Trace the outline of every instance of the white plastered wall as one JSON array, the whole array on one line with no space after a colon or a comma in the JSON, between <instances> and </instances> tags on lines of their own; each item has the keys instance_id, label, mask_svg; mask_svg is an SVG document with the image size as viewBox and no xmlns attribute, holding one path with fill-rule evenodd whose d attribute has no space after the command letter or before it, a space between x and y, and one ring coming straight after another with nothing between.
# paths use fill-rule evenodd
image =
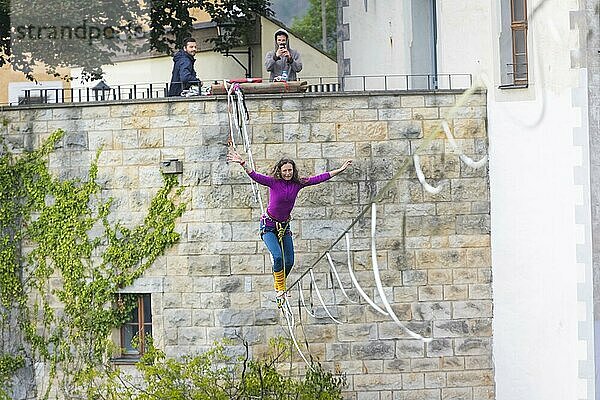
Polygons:
<instances>
[{"instance_id":1,"label":"white plastered wall","mask_svg":"<svg viewBox=\"0 0 600 400\"><path fill-rule=\"evenodd\" d=\"M343 42L344 58L351 59L351 75L357 76L366 75L380 75L407 74L411 73L410 47L412 39L410 4L410 0L402 1L368 1L366 11L364 0L349 0L349 6L343 9L344 23L351 21L350 28L350 41Z\"/></svg>"},{"instance_id":2,"label":"white plastered wall","mask_svg":"<svg viewBox=\"0 0 600 400\"><path fill-rule=\"evenodd\" d=\"M581 125L580 110L573 105L573 90L579 86L579 71L571 68L570 50L576 48L576 35L571 30L569 12L577 8L577 1L548 1L530 17L528 35L530 83L527 89L499 89L501 63L498 52L500 10L494 6L491 13L494 29L488 43L493 52L493 63L480 71L488 87L488 105L492 234L493 291L494 301L494 361L498 400L541 400L594 399L582 390L578 379L579 363L583 356L579 350L578 325L581 319L578 297L579 270L577 248L582 239L582 230L590 229L577 224L575 211L584 194L574 180L574 169L583 166L583 173L589 173L589 166L582 165L581 149L574 145L573 131ZM529 1L528 8L531 13L541 1Z\"/></svg>"},{"instance_id":3,"label":"white plastered wall","mask_svg":"<svg viewBox=\"0 0 600 400\"><path fill-rule=\"evenodd\" d=\"M527 89L499 89L501 61L499 55L500 5L503 0L466 2L437 0L438 20L438 70L442 73L469 73L485 82L488 92L489 171L491 191L491 222L494 316L493 324L494 362L497 400L557 400L594 399L593 391L588 391L580 378L580 362L587 359L586 351L592 338L590 330L580 329L593 300L580 297L591 296L591 281L584 278L591 276L591 253L587 253L582 243L589 235L590 225L576 220L576 213L589 197L589 191L574 179L589 180L589 164L585 164L587 147L574 143L574 131L587 135L583 108L574 101L574 95L585 83L580 80L583 70L571 67L572 51L579 46L571 12L579 8L577 0L528 0L528 11L537 10L529 22L528 36L530 81ZM343 8L344 23L350 22L350 41L344 43L344 57L352 59L352 74L395 74L401 62L393 66L377 58L385 49L386 32L379 29L395 11L394 24L401 24L405 19L400 10L392 10L401 1L368 1L369 11L364 13L364 1L350 0L349 6ZM375 6L386 11L377 17Z\"/></svg>"}]
</instances>

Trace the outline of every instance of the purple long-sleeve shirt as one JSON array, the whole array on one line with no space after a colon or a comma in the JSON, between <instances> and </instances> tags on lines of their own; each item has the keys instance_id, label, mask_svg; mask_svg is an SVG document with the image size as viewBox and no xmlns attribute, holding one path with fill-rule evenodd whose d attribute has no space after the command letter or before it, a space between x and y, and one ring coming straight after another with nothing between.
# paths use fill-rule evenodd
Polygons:
<instances>
[{"instance_id":1,"label":"purple long-sleeve shirt","mask_svg":"<svg viewBox=\"0 0 600 400\"><path fill-rule=\"evenodd\" d=\"M251 171L248 175L256 182L262 185L269 187L269 200L267 208L268 214L273 218L279 221L285 221L289 218L299 192L304 187L318 184L328 180L332 176L327 172L307 178L300 184L292 181L288 181L261 174L255 171Z\"/></svg>"}]
</instances>

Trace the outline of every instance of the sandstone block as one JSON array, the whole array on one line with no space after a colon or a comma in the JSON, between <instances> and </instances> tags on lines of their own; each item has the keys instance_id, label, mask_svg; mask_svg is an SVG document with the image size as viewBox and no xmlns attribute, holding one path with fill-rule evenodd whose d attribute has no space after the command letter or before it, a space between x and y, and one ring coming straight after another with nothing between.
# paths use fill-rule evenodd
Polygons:
<instances>
[{"instance_id":1,"label":"sandstone block","mask_svg":"<svg viewBox=\"0 0 600 400\"><path fill-rule=\"evenodd\" d=\"M468 285L444 285L444 300L465 300L469 299L469 292Z\"/></svg>"},{"instance_id":2,"label":"sandstone block","mask_svg":"<svg viewBox=\"0 0 600 400\"><path fill-rule=\"evenodd\" d=\"M441 388L445 387L446 383L446 376L445 372L431 372L423 374L425 375L425 382L424 384L425 388Z\"/></svg>"},{"instance_id":3,"label":"sandstone block","mask_svg":"<svg viewBox=\"0 0 600 400\"><path fill-rule=\"evenodd\" d=\"M404 121L412 119L412 113L410 108L392 108L388 109L377 109L378 117L378 121Z\"/></svg>"},{"instance_id":4,"label":"sandstone block","mask_svg":"<svg viewBox=\"0 0 600 400\"><path fill-rule=\"evenodd\" d=\"M405 371L410 371L410 360L405 358L397 358L392 360L384 360L384 372L397 374L398 372Z\"/></svg>"},{"instance_id":5,"label":"sandstone block","mask_svg":"<svg viewBox=\"0 0 600 400\"><path fill-rule=\"evenodd\" d=\"M275 309L259 309L261 310L256 310L255 315L255 324L259 326L262 325L268 325L272 324L277 323L279 315L279 311Z\"/></svg>"},{"instance_id":6,"label":"sandstone block","mask_svg":"<svg viewBox=\"0 0 600 400\"><path fill-rule=\"evenodd\" d=\"M492 369L493 365L492 357L488 354L478 356L465 356L465 368L468 369L479 369L477 370Z\"/></svg>"},{"instance_id":7,"label":"sandstone block","mask_svg":"<svg viewBox=\"0 0 600 400\"><path fill-rule=\"evenodd\" d=\"M165 309L163 312L165 322L168 326L173 327L178 327L191 326L191 320L192 322L191 313L191 309L180 309L174 308L176 309Z\"/></svg>"},{"instance_id":8,"label":"sandstone block","mask_svg":"<svg viewBox=\"0 0 600 400\"><path fill-rule=\"evenodd\" d=\"M468 289L469 293L469 299L482 299L480 300L492 299L492 289L490 284L471 284Z\"/></svg>"},{"instance_id":9,"label":"sandstone block","mask_svg":"<svg viewBox=\"0 0 600 400\"><path fill-rule=\"evenodd\" d=\"M418 287L418 295L419 301L426 301L443 300L443 287L438 285L439 286L427 285L429 286Z\"/></svg>"},{"instance_id":10,"label":"sandstone block","mask_svg":"<svg viewBox=\"0 0 600 400\"><path fill-rule=\"evenodd\" d=\"M398 108L402 107L401 100L401 96L397 95L391 96L379 96L375 95L368 98L368 108L372 109L389 108Z\"/></svg>"},{"instance_id":11,"label":"sandstone block","mask_svg":"<svg viewBox=\"0 0 600 400\"><path fill-rule=\"evenodd\" d=\"M419 320L451 319L451 308L449 302L420 302L418 303L412 303L412 310L414 319Z\"/></svg>"},{"instance_id":12,"label":"sandstone block","mask_svg":"<svg viewBox=\"0 0 600 400\"><path fill-rule=\"evenodd\" d=\"M472 400L472 388L442 388L442 400Z\"/></svg>"},{"instance_id":13,"label":"sandstone block","mask_svg":"<svg viewBox=\"0 0 600 400\"><path fill-rule=\"evenodd\" d=\"M396 341L396 351L397 357L402 358L421 358L425 356L425 349L424 344L422 341L411 339L402 339ZM397 324L395 329L398 329Z\"/></svg>"},{"instance_id":14,"label":"sandstone block","mask_svg":"<svg viewBox=\"0 0 600 400\"><path fill-rule=\"evenodd\" d=\"M473 371L469 371L451 372L453 371L447 373L447 381L449 387L488 386L493 385L493 378L492 371L488 370L477 370Z\"/></svg>"},{"instance_id":15,"label":"sandstone block","mask_svg":"<svg viewBox=\"0 0 600 400\"><path fill-rule=\"evenodd\" d=\"M454 352L452 340L448 339L441 339L435 338L432 342L428 343L426 349L428 357L453 356Z\"/></svg>"},{"instance_id":16,"label":"sandstone block","mask_svg":"<svg viewBox=\"0 0 600 400\"><path fill-rule=\"evenodd\" d=\"M474 300L472 301L455 301L453 305L453 318L459 319L464 318L471 318L492 317L492 305L491 301L487 300Z\"/></svg>"},{"instance_id":17,"label":"sandstone block","mask_svg":"<svg viewBox=\"0 0 600 400\"><path fill-rule=\"evenodd\" d=\"M459 268L467 266L467 249L415 249L416 261L417 268Z\"/></svg>"},{"instance_id":18,"label":"sandstone block","mask_svg":"<svg viewBox=\"0 0 600 400\"><path fill-rule=\"evenodd\" d=\"M297 111L275 111L272 113L272 117L273 123L298 123L299 121L299 112Z\"/></svg>"},{"instance_id":19,"label":"sandstone block","mask_svg":"<svg viewBox=\"0 0 600 400\"><path fill-rule=\"evenodd\" d=\"M371 341L369 342L356 342L352 343L351 350L352 356L364 360L373 360L392 359L395 355L395 346L393 341Z\"/></svg>"},{"instance_id":20,"label":"sandstone block","mask_svg":"<svg viewBox=\"0 0 600 400\"><path fill-rule=\"evenodd\" d=\"M208 344L206 338L207 340L206 328L202 327L179 327L178 330L178 343L181 345L204 345Z\"/></svg>"},{"instance_id":21,"label":"sandstone block","mask_svg":"<svg viewBox=\"0 0 600 400\"><path fill-rule=\"evenodd\" d=\"M453 106L456 101L455 95L451 94L436 94L432 95L424 95L424 102L425 106Z\"/></svg>"},{"instance_id":22,"label":"sandstone block","mask_svg":"<svg viewBox=\"0 0 600 400\"><path fill-rule=\"evenodd\" d=\"M455 349L456 355L484 355L491 354L491 346L490 339L486 338L455 338Z\"/></svg>"},{"instance_id":23,"label":"sandstone block","mask_svg":"<svg viewBox=\"0 0 600 400\"><path fill-rule=\"evenodd\" d=\"M386 374L365 374L361 375L354 375L354 389L359 391L378 390L396 390L401 388L401 381L398 376L394 375Z\"/></svg>"},{"instance_id":24,"label":"sandstone block","mask_svg":"<svg viewBox=\"0 0 600 400\"><path fill-rule=\"evenodd\" d=\"M252 143L281 143L283 138L284 125L280 124L253 124L251 127L251 132Z\"/></svg>"},{"instance_id":25,"label":"sandstone block","mask_svg":"<svg viewBox=\"0 0 600 400\"><path fill-rule=\"evenodd\" d=\"M324 143L320 146L322 146L322 151L325 156L329 158L351 158L355 157L355 147L353 143Z\"/></svg>"},{"instance_id":26,"label":"sandstone block","mask_svg":"<svg viewBox=\"0 0 600 400\"><path fill-rule=\"evenodd\" d=\"M299 123L302 124L308 124L316 122L319 122L320 114L321 113L317 110L300 110L299 115Z\"/></svg>"},{"instance_id":27,"label":"sandstone block","mask_svg":"<svg viewBox=\"0 0 600 400\"><path fill-rule=\"evenodd\" d=\"M373 109L355 109L353 110L354 116L353 120L356 121L375 121L378 119L377 116L377 110Z\"/></svg>"},{"instance_id":28,"label":"sandstone block","mask_svg":"<svg viewBox=\"0 0 600 400\"><path fill-rule=\"evenodd\" d=\"M209 310L199 309L192 309L192 326L210 326L214 325L214 316L213 312Z\"/></svg>"},{"instance_id":29,"label":"sandstone block","mask_svg":"<svg viewBox=\"0 0 600 400\"><path fill-rule=\"evenodd\" d=\"M338 340L343 342L348 341L352 342L359 341L373 340L377 339L377 327L375 324L368 323L364 324L346 324L338 326L338 331L337 336Z\"/></svg>"},{"instance_id":30,"label":"sandstone block","mask_svg":"<svg viewBox=\"0 0 600 400\"><path fill-rule=\"evenodd\" d=\"M346 360L350 358L351 343L326 343L326 361L341 360Z\"/></svg>"},{"instance_id":31,"label":"sandstone block","mask_svg":"<svg viewBox=\"0 0 600 400\"><path fill-rule=\"evenodd\" d=\"M424 373L402 373L402 389L408 390L419 389L424 389Z\"/></svg>"},{"instance_id":32,"label":"sandstone block","mask_svg":"<svg viewBox=\"0 0 600 400\"><path fill-rule=\"evenodd\" d=\"M470 268L462 269L456 268L453 272L453 283L456 284L474 283L478 283L478 270Z\"/></svg>"},{"instance_id":33,"label":"sandstone block","mask_svg":"<svg viewBox=\"0 0 600 400\"><path fill-rule=\"evenodd\" d=\"M447 370L464 370L464 357L461 357L456 356L452 357L441 357L441 369L446 371Z\"/></svg>"},{"instance_id":34,"label":"sandstone block","mask_svg":"<svg viewBox=\"0 0 600 400\"><path fill-rule=\"evenodd\" d=\"M256 320L255 318L254 311L250 310L239 310L230 309L226 310L218 311L216 314L219 324L226 327L233 326L254 325Z\"/></svg>"},{"instance_id":35,"label":"sandstone block","mask_svg":"<svg viewBox=\"0 0 600 400\"><path fill-rule=\"evenodd\" d=\"M390 139L406 139L423 138L423 125L421 121L415 120L407 120L395 121L391 120L387 122L388 124L388 134Z\"/></svg>"},{"instance_id":36,"label":"sandstone block","mask_svg":"<svg viewBox=\"0 0 600 400\"><path fill-rule=\"evenodd\" d=\"M412 118L416 120L424 120L439 119L439 111L437 107L416 107L412 109Z\"/></svg>"},{"instance_id":37,"label":"sandstone block","mask_svg":"<svg viewBox=\"0 0 600 400\"><path fill-rule=\"evenodd\" d=\"M440 362L441 358L412 358L411 361L411 371L416 372L423 371L421 372L431 371L435 371L440 369Z\"/></svg>"},{"instance_id":38,"label":"sandstone block","mask_svg":"<svg viewBox=\"0 0 600 400\"><path fill-rule=\"evenodd\" d=\"M492 400L496 399L495 391L495 387L493 386L486 386L484 387L474 387L473 390L473 400Z\"/></svg>"},{"instance_id":39,"label":"sandstone block","mask_svg":"<svg viewBox=\"0 0 600 400\"><path fill-rule=\"evenodd\" d=\"M427 285L427 271L421 270L407 270L402 272L402 276L403 284L408 286L413 285Z\"/></svg>"},{"instance_id":40,"label":"sandstone block","mask_svg":"<svg viewBox=\"0 0 600 400\"><path fill-rule=\"evenodd\" d=\"M453 274L451 269L432 269L427 271L428 279L428 284L451 284L453 281Z\"/></svg>"},{"instance_id":41,"label":"sandstone block","mask_svg":"<svg viewBox=\"0 0 600 400\"><path fill-rule=\"evenodd\" d=\"M321 110L319 120L322 122L333 122L337 123L344 122L349 122L353 120L353 110L348 110L338 109L330 110Z\"/></svg>"}]
</instances>

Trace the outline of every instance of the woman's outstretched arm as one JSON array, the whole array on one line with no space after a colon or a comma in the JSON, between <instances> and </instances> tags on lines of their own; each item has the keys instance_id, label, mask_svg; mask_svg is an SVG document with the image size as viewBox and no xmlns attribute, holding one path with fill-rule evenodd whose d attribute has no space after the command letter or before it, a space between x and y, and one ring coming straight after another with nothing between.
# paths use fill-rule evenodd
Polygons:
<instances>
[{"instance_id":1,"label":"woman's outstretched arm","mask_svg":"<svg viewBox=\"0 0 600 400\"><path fill-rule=\"evenodd\" d=\"M249 174L252 170L252 169L243 159L237 152L233 147L229 147L229 150L227 154L227 161L233 162L239 164L244 168L245 172Z\"/></svg>"},{"instance_id":2,"label":"woman's outstretched arm","mask_svg":"<svg viewBox=\"0 0 600 400\"><path fill-rule=\"evenodd\" d=\"M344 162L344 163L340 168L329 171L329 173L331 177L335 176L340 173L344 171L352 164L352 160L348 160Z\"/></svg>"},{"instance_id":3,"label":"woman's outstretched arm","mask_svg":"<svg viewBox=\"0 0 600 400\"><path fill-rule=\"evenodd\" d=\"M348 166L352 164L352 160L347 160L340 168L317 175L306 178L303 182L303 186L309 186L318 184L326 181L336 175L342 172L348 168Z\"/></svg>"},{"instance_id":4,"label":"woman's outstretched arm","mask_svg":"<svg viewBox=\"0 0 600 400\"><path fill-rule=\"evenodd\" d=\"M248 165L234 148L230 146L227 156L227 161L229 161L240 164L251 179L260 184L266 186L271 187L271 186L275 180L275 178L266 175L260 174L255 171Z\"/></svg>"}]
</instances>

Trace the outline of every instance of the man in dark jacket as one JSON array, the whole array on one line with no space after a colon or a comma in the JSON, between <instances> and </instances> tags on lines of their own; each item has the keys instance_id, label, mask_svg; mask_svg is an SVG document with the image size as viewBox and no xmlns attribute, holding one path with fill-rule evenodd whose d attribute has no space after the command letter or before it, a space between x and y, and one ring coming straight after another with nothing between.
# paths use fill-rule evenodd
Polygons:
<instances>
[{"instance_id":1,"label":"man in dark jacket","mask_svg":"<svg viewBox=\"0 0 600 400\"><path fill-rule=\"evenodd\" d=\"M273 51L269 51L265 57L265 67L268 72L270 72L270 81L281 80L283 75L283 80L293 81L297 80L297 72L302 71L302 63L300 54L297 50L293 49L289 46L289 33L283 29L280 29L275 32L275 46Z\"/></svg>"},{"instance_id":2,"label":"man in dark jacket","mask_svg":"<svg viewBox=\"0 0 600 400\"><path fill-rule=\"evenodd\" d=\"M197 85L201 84L200 80L197 77L194 69L195 55L197 51L197 45L195 39L191 38L187 38L183 40L183 46L173 57L174 64L172 74L171 81L168 93L168 96L180 96L183 90L187 90L192 84Z\"/></svg>"}]
</instances>

